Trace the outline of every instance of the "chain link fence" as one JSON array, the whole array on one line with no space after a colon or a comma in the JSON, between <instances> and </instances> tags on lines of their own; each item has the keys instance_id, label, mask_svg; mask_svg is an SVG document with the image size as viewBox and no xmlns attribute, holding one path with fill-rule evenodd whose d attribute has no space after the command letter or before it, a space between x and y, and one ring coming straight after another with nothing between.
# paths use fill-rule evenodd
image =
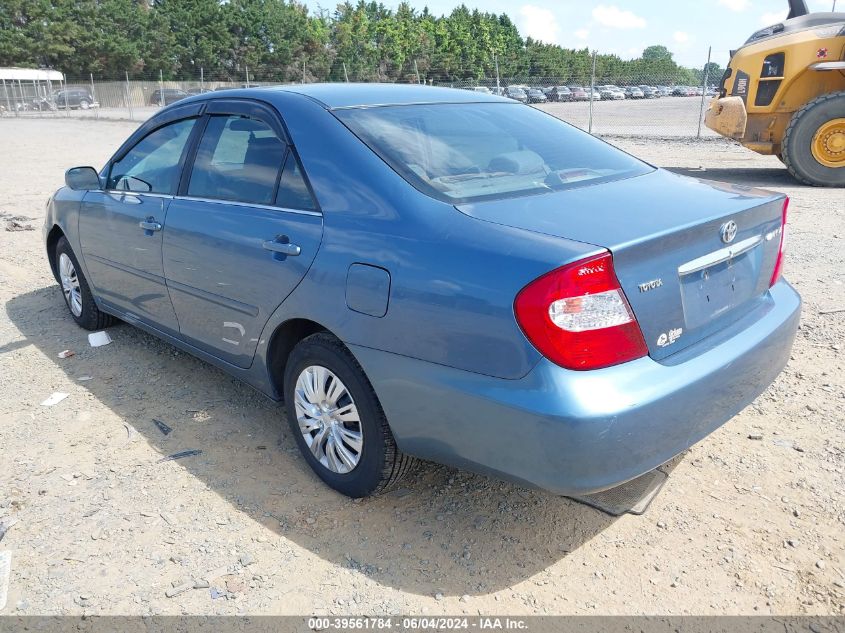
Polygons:
<instances>
[{"instance_id":1,"label":"chain link fence","mask_svg":"<svg viewBox=\"0 0 845 633\"><path fill-rule=\"evenodd\" d=\"M516 77L500 77L494 64L486 77L449 81L433 68L420 69L412 59L401 76L403 82L449 87L502 95L541 109L593 134L607 136L666 137L690 138L716 135L702 125L703 112L710 97L715 94L720 77L707 76L708 64L702 63L702 82L698 85L678 85L672 76L653 73L625 76L604 76L588 71L550 75L527 74ZM0 113L4 117L39 117L143 121L163 107L194 94L237 88L279 84L273 69L261 69L256 73L245 67L237 76L209 77L200 69L196 76L175 80L165 80L162 73L134 73L127 70L122 78L105 79L94 76L70 78L62 81L1 81L0 86ZM367 73L349 73L344 63L339 81L383 81L384 75L377 69ZM313 79L304 63L300 74L305 82Z\"/></svg>"}]
</instances>

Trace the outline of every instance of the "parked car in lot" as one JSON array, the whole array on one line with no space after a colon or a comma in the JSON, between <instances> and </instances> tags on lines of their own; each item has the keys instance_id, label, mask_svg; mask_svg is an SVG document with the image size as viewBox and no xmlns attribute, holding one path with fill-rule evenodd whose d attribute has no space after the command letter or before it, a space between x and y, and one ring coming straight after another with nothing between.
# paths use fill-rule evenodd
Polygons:
<instances>
[{"instance_id":1,"label":"parked car in lot","mask_svg":"<svg viewBox=\"0 0 845 633\"><path fill-rule=\"evenodd\" d=\"M588 101L590 97L589 96L588 90L583 87L579 86L568 86L571 96L571 101Z\"/></svg>"},{"instance_id":2,"label":"parked car in lot","mask_svg":"<svg viewBox=\"0 0 845 633\"><path fill-rule=\"evenodd\" d=\"M618 87L614 85L605 85L596 87L599 91L601 98L605 100L625 100L625 93Z\"/></svg>"},{"instance_id":3,"label":"parked car in lot","mask_svg":"<svg viewBox=\"0 0 845 633\"><path fill-rule=\"evenodd\" d=\"M643 97L649 99L661 97L659 91L655 88L650 86L644 85L637 86L643 94Z\"/></svg>"},{"instance_id":4,"label":"parked car in lot","mask_svg":"<svg viewBox=\"0 0 845 633\"><path fill-rule=\"evenodd\" d=\"M87 330L101 329L118 317L216 366L285 405L290 431L310 467L326 484L354 498L386 490L408 472L414 456L501 477L561 494L583 494L612 487L659 466L720 426L762 392L786 365L798 324L801 299L781 275L787 202L783 195L748 187L693 179L657 169L535 108L524 108L502 97L417 85L314 84L202 94L162 109L137 128L99 172L90 167L73 168L47 205L43 236L48 260L73 320Z\"/></svg>"},{"instance_id":5,"label":"parked car in lot","mask_svg":"<svg viewBox=\"0 0 845 633\"><path fill-rule=\"evenodd\" d=\"M170 88L166 88L164 89L157 89L151 93L148 103L151 105L169 105L187 97L192 95L183 90Z\"/></svg>"},{"instance_id":6,"label":"parked car in lot","mask_svg":"<svg viewBox=\"0 0 845 633\"><path fill-rule=\"evenodd\" d=\"M537 88L530 88L526 91L527 99L527 103L546 103L548 100L546 96L541 89Z\"/></svg>"},{"instance_id":7,"label":"parked car in lot","mask_svg":"<svg viewBox=\"0 0 845 633\"><path fill-rule=\"evenodd\" d=\"M491 94L491 92L490 88L483 86L476 86L471 88L472 91L477 92L484 94Z\"/></svg>"},{"instance_id":8,"label":"parked car in lot","mask_svg":"<svg viewBox=\"0 0 845 633\"><path fill-rule=\"evenodd\" d=\"M624 88L624 93L627 99L640 99L644 98L643 92L638 87L634 86L628 86Z\"/></svg>"},{"instance_id":9,"label":"parked car in lot","mask_svg":"<svg viewBox=\"0 0 845 633\"><path fill-rule=\"evenodd\" d=\"M554 102L563 102L572 101L572 94L569 88L565 86L557 86L546 89L546 95L548 100Z\"/></svg>"},{"instance_id":10,"label":"parked car in lot","mask_svg":"<svg viewBox=\"0 0 845 633\"><path fill-rule=\"evenodd\" d=\"M518 101L522 103L528 103L528 95L522 87L510 86L505 89L505 96L510 99Z\"/></svg>"},{"instance_id":11,"label":"parked car in lot","mask_svg":"<svg viewBox=\"0 0 845 633\"><path fill-rule=\"evenodd\" d=\"M71 109L86 109L98 105L92 95L87 90L81 89L67 89L58 91L54 93L52 101L55 103L57 108L62 109L66 108Z\"/></svg>"}]
</instances>

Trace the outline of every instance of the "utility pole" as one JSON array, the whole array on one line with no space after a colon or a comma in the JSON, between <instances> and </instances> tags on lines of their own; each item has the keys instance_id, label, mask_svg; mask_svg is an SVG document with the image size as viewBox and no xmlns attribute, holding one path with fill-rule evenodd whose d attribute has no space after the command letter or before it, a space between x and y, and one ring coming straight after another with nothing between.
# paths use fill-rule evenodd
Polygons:
<instances>
[{"instance_id":1,"label":"utility pole","mask_svg":"<svg viewBox=\"0 0 845 633\"><path fill-rule=\"evenodd\" d=\"M496 81L497 95L501 92L498 60L497 56L494 52L494 60L496 77Z\"/></svg>"},{"instance_id":2,"label":"utility pole","mask_svg":"<svg viewBox=\"0 0 845 633\"><path fill-rule=\"evenodd\" d=\"M344 72L345 80L346 83L349 83L349 79L347 69L345 62L344 60L342 63Z\"/></svg>"},{"instance_id":3,"label":"utility pole","mask_svg":"<svg viewBox=\"0 0 845 633\"><path fill-rule=\"evenodd\" d=\"M417 61L415 58L414 63L414 67L417 81L417 85L421 83L420 79L420 75L418 69Z\"/></svg>"}]
</instances>

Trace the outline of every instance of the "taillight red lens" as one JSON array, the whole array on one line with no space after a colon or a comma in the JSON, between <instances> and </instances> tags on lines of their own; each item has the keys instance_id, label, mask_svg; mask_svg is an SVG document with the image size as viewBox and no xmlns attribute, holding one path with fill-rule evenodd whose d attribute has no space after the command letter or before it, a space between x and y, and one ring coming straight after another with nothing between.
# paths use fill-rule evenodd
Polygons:
<instances>
[{"instance_id":1,"label":"taillight red lens","mask_svg":"<svg viewBox=\"0 0 845 633\"><path fill-rule=\"evenodd\" d=\"M645 356L648 351L639 326L616 277L611 254L603 253L559 268L537 279L521 290L516 298L514 306L516 318L525 335L546 358L567 369L582 370L602 368Z\"/></svg>"},{"instance_id":2,"label":"taillight red lens","mask_svg":"<svg viewBox=\"0 0 845 633\"><path fill-rule=\"evenodd\" d=\"M775 265L770 282L770 287L774 285L779 279L782 273L783 266L787 221L787 214L789 202L789 198L786 197L783 204L782 213L782 224L781 228L779 249Z\"/></svg>"}]
</instances>

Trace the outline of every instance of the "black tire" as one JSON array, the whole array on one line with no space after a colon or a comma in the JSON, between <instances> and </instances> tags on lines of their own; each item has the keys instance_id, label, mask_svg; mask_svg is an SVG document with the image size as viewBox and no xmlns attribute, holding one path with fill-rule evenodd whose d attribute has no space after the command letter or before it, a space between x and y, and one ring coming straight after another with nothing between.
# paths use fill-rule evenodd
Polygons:
<instances>
[{"instance_id":1,"label":"black tire","mask_svg":"<svg viewBox=\"0 0 845 633\"><path fill-rule=\"evenodd\" d=\"M86 99L81 99L79 103L79 108L86 110L90 107L90 102Z\"/></svg>"},{"instance_id":2,"label":"black tire","mask_svg":"<svg viewBox=\"0 0 845 633\"><path fill-rule=\"evenodd\" d=\"M60 270L60 263L62 255L68 256L72 264L78 281L82 304L81 314L75 314L70 304L69 298L63 293L66 305L74 321L81 327L90 331L101 330L116 322L112 316L100 311L96 305L88 283L72 250L67 239L63 236L57 241L55 258L57 274L61 289L62 285Z\"/></svg>"},{"instance_id":3,"label":"black tire","mask_svg":"<svg viewBox=\"0 0 845 633\"><path fill-rule=\"evenodd\" d=\"M354 498L359 498L383 493L393 487L409 472L416 460L398 449L378 399L369 381L355 358L337 338L327 333L316 333L302 340L294 347L287 361L284 378L284 395L288 421L295 440L306 460L317 475L329 486L342 494ZM338 377L348 391L358 410L363 441L358 463L352 470L344 474L334 472L317 460L311 452L299 427L294 400L297 379L306 368L314 365L325 367Z\"/></svg>"},{"instance_id":4,"label":"black tire","mask_svg":"<svg viewBox=\"0 0 845 633\"><path fill-rule=\"evenodd\" d=\"M793 114L785 132L782 144L782 159L790 173L795 179L804 184L817 186L838 187L845 187L845 167L829 167L817 161L813 155L811 147L814 136L820 126L833 119L845 117L845 92L837 92L821 96L809 102Z\"/></svg>"}]
</instances>

